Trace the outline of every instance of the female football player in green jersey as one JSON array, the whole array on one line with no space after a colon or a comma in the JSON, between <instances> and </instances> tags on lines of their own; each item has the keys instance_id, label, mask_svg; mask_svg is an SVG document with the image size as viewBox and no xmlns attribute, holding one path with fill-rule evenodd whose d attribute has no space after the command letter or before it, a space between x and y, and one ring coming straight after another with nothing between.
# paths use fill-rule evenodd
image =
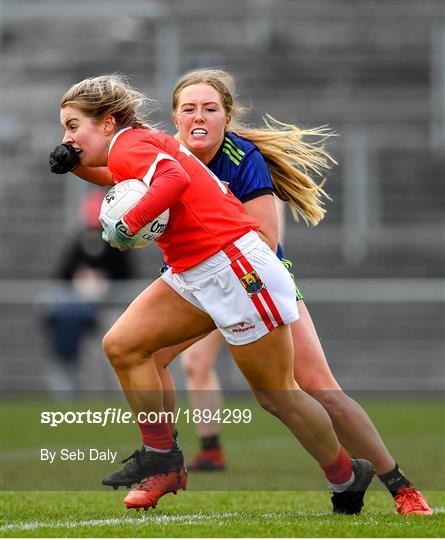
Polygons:
<instances>
[{"instance_id":1,"label":"female football player in green jersey","mask_svg":"<svg viewBox=\"0 0 445 540\"><path fill-rule=\"evenodd\" d=\"M221 70L198 70L186 74L178 80L173 93L173 120L177 128L179 140L211 169L245 205L246 210L261 222L261 231L271 247L283 258L278 239L283 233L277 225L284 222L280 214L281 205L274 206L270 204L273 191L286 201L286 188L293 177L297 186L301 179L297 174L304 169L302 155L296 156L295 151L308 136L325 137L329 132L303 131L294 126L271 122L263 130L243 126L238 119L243 108L236 102L235 83L231 75ZM298 384L320 402L328 412L340 441L354 455L371 460L380 479L394 497L396 509L401 514L432 514L431 509L421 493L411 484L388 451L371 420L363 408L343 391L331 371L310 315L297 287L297 297L300 319L291 324L294 346L294 375ZM218 378L214 367L223 339L216 331L187 349L181 354L192 408L216 410L221 409L222 395ZM201 441L201 450L188 466L190 470L222 470L226 466L220 442L220 424L216 422L197 423L197 431ZM295 217L297 211L307 221L315 225L324 216L324 210L317 214L311 214L307 208L316 208L313 197L317 193L321 200L324 194L313 187L306 199L303 195L300 208L293 208ZM314 163L314 148L306 144L307 164ZM318 171L323 171L327 154L319 153Z\"/></svg>"}]
</instances>

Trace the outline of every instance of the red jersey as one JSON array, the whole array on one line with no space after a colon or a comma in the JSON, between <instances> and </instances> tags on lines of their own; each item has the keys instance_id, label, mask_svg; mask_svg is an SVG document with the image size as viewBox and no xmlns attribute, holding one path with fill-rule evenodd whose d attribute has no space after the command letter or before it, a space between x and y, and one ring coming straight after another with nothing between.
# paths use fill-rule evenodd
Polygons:
<instances>
[{"instance_id":1,"label":"red jersey","mask_svg":"<svg viewBox=\"0 0 445 540\"><path fill-rule=\"evenodd\" d=\"M118 182L130 179L139 179L149 186L158 163L164 160L172 159L178 162L191 179L190 184L179 199L169 208L170 214L168 226L157 242L163 253L166 263L172 267L173 272L183 272L199 264L251 230L256 230L259 226L258 221L245 213L243 205L213 173L175 139L156 129L128 128L117 133L111 142L108 159L108 167L114 179Z\"/></svg>"}]
</instances>

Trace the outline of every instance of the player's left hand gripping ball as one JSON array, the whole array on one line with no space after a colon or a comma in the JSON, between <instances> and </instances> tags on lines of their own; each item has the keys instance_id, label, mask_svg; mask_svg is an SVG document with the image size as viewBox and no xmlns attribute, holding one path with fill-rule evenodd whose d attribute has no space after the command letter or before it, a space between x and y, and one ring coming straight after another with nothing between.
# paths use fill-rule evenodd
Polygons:
<instances>
[{"instance_id":1,"label":"player's left hand gripping ball","mask_svg":"<svg viewBox=\"0 0 445 540\"><path fill-rule=\"evenodd\" d=\"M109 243L111 247L118 249L121 251L128 251L134 248L137 241L134 237L132 232L127 225L123 219L122 219L115 223L114 227L106 227L102 234L102 238Z\"/></svg>"},{"instance_id":2,"label":"player's left hand gripping ball","mask_svg":"<svg viewBox=\"0 0 445 540\"><path fill-rule=\"evenodd\" d=\"M51 172L57 174L64 174L71 171L75 169L80 165L80 161L79 154L73 146L64 144L60 144L50 153L49 162Z\"/></svg>"}]
</instances>

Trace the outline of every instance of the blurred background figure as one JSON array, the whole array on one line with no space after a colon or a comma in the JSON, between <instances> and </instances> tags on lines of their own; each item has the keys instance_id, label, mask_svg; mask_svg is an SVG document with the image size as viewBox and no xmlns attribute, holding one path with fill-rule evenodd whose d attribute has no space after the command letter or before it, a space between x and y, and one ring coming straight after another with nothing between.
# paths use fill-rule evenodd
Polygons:
<instances>
[{"instance_id":1,"label":"blurred background figure","mask_svg":"<svg viewBox=\"0 0 445 540\"><path fill-rule=\"evenodd\" d=\"M109 289L111 280L130 279L132 272L128 253L121 252L110 247L101 237L102 227L98 218L105 190L94 189L86 194L81 204L81 212L82 226L67 242L55 276L59 284L52 293L52 300L44 316L44 322L46 327L53 359L48 383L51 390L73 393L81 389L81 380L82 346L88 334L99 332L99 319L101 315L101 302Z\"/></svg>"}]
</instances>

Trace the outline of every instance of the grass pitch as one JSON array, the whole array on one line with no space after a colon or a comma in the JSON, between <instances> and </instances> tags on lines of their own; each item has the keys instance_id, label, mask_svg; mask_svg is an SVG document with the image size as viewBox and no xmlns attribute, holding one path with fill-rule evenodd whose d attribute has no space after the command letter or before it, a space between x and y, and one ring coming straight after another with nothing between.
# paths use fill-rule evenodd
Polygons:
<instances>
[{"instance_id":1,"label":"grass pitch","mask_svg":"<svg viewBox=\"0 0 445 540\"><path fill-rule=\"evenodd\" d=\"M360 516L335 516L331 514L330 498L318 469L300 448L296 447L288 433L280 424L261 411L254 410L255 424L240 426L230 425L222 427L230 468L226 473L194 474L189 476L188 491L162 497L156 509L138 513L126 510L122 502L127 490L111 491L100 487L100 476L117 467L108 463L80 463L52 465L38 464L37 449L43 445L51 447L99 445L85 425L43 429L31 420L48 403L9 402L3 406L2 457L2 519L0 531L2 537L443 537L445 533L445 494L444 409L440 400L416 398L410 400L369 400L363 404L375 422L393 454L403 466L407 474L424 493L435 511L433 516L399 516L395 514L391 496L382 489L379 481L375 479L365 498L365 508ZM99 431L102 447L118 442L120 459L129 454L137 444L137 433L132 425L122 433L122 426L115 426L110 430ZM196 447L192 425L181 425L181 443L187 456L191 456ZM52 476L60 490L51 489L52 484L45 481ZM83 492L76 486L76 479L87 486ZM25 417L27 421L27 437L22 428ZM72 409L74 404L66 404L66 410ZM229 405L246 406L242 402Z\"/></svg>"},{"instance_id":2,"label":"grass pitch","mask_svg":"<svg viewBox=\"0 0 445 540\"><path fill-rule=\"evenodd\" d=\"M437 492L425 493L436 512L434 516L418 516L402 517L394 513L390 496L382 492L371 492L367 494L365 508L360 516L335 516L330 513L330 500L326 492L182 492L176 496L168 495L161 499L156 509L139 513L125 510L121 502L125 492L11 492L3 495L3 504L6 510L3 523L0 530L3 537L442 537L444 533L444 494Z\"/></svg>"}]
</instances>

